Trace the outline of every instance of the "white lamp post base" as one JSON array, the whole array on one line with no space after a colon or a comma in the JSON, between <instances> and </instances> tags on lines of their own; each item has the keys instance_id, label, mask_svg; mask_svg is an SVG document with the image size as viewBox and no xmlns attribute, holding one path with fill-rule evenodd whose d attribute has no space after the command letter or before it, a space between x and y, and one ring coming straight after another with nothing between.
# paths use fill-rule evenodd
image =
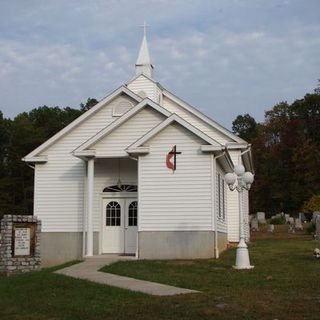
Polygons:
<instances>
[{"instance_id":1,"label":"white lamp post base","mask_svg":"<svg viewBox=\"0 0 320 320\"><path fill-rule=\"evenodd\" d=\"M234 267L233 265L233 268L238 270L241 269L252 269L255 267L251 265L250 266L249 254L247 246L243 238L241 238L239 243L237 247L236 256L236 263Z\"/></svg>"}]
</instances>

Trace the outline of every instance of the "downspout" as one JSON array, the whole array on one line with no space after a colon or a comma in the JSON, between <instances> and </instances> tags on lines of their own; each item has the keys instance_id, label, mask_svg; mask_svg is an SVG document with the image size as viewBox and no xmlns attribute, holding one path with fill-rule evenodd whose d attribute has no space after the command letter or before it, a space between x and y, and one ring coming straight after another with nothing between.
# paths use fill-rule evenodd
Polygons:
<instances>
[{"instance_id":1,"label":"downspout","mask_svg":"<svg viewBox=\"0 0 320 320\"><path fill-rule=\"evenodd\" d=\"M217 213L215 209L216 200L216 194L215 190L216 186L216 160L221 157L225 155L226 151L223 151L223 153L217 156L212 155L211 167L213 179L212 193L212 197L214 200L212 204L212 209L214 213L214 225L215 229L214 238L214 250L215 258L217 259L219 258L218 239L217 217ZM227 149L228 148L224 149L227 150Z\"/></svg>"},{"instance_id":2,"label":"downspout","mask_svg":"<svg viewBox=\"0 0 320 320\"><path fill-rule=\"evenodd\" d=\"M87 187L87 177L86 179L87 173L87 164L85 159L83 159L85 164L86 174L84 177L84 182L83 180L84 185L83 194L83 217L82 225L83 223L82 234L82 258L85 258L86 252L86 207L87 201L86 196L87 198L87 191L86 193Z\"/></svg>"}]
</instances>

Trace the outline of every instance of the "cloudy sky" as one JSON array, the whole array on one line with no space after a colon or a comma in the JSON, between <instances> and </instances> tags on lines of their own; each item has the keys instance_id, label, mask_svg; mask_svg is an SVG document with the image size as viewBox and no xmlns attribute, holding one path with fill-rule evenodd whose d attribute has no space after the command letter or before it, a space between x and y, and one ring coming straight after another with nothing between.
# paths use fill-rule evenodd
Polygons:
<instances>
[{"instance_id":1,"label":"cloudy sky","mask_svg":"<svg viewBox=\"0 0 320 320\"><path fill-rule=\"evenodd\" d=\"M250 113L258 121L263 120L265 110L269 110L275 104L284 100L291 102L314 89L320 76L320 0L314 0L247 0L215 0L67 0L0 0L0 109L6 117L13 117L19 113L41 105L77 107L89 97L101 99L134 76L134 66L142 36L142 29L138 27L146 20L148 24L148 42L155 70L154 78L166 88L228 128L238 114Z\"/></svg>"}]
</instances>

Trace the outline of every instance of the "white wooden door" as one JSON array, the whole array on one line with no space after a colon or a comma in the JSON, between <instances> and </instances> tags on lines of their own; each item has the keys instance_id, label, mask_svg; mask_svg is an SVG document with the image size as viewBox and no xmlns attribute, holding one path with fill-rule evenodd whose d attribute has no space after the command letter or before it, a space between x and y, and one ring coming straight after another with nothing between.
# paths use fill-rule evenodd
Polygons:
<instances>
[{"instance_id":1,"label":"white wooden door","mask_svg":"<svg viewBox=\"0 0 320 320\"><path fill-rule=\"evenodd\" d=\"M137 198L110 198L103 200L103 222L102 245L102 249L103 253L133 254L136 252L137 232L137 220L138 216L137 207Z\"/></svg>"},{"instance_id":2,"label":"white wooden door","mask_svg":"<svg viewBox=\"0 0 320 320\"><path fill-rule=\"evenodd\" d=\"M126 199L126 205L125 226L125 254L136 254L137 237L137 233L138 227L137 228L138 216L138 203L136 199Z\"/></svg>"}]
</instances>

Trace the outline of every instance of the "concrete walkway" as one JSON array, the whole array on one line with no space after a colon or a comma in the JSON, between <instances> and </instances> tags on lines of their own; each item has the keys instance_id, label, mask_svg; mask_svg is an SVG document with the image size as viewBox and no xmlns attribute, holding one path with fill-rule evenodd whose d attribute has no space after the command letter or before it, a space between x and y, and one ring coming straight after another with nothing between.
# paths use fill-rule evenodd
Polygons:
<instances>
[{"instance_id":1,"label":"concrete walkway","mask_svg":"<svg viewBox=\"0 0 320 320\"><path fill-rule=\"evenodd\" d=\"M61 274L72 277L91 281L116 287L158 296L166 296L191 293L197 293L198 291L188 289L180 288L162 284L116 275L97 271L104 266L122 260L135 260L134 257L111 255L102 255L88 258L83 262L63 269L57 270L55 273Z\"/></svg>"}]
</instances>

